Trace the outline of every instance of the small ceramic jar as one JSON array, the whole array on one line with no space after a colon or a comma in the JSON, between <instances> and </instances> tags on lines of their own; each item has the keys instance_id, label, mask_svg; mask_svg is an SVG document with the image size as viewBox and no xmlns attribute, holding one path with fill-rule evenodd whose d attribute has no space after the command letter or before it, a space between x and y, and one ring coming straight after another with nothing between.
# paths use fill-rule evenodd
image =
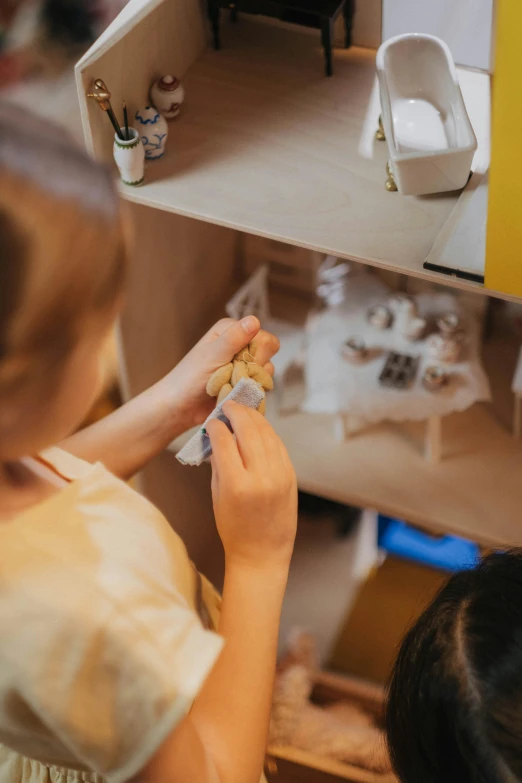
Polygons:
<instances>
[{"instance_id":1,"label":"small ceramic jar","mask_svg":"<svg viewBox=\"0 0 522 783\"><path fill-rule=\"evenodd\" d=\"M137 130L133 128L129 128L129 140L122 140L115 133L113 149L113 156L120 173L120 177L125 185L137 186L141 185L144 179L144 167L145 151Z\"/></svg>"},{"instance_id":2,"label":"small ceramic jar","mask_svg":"<svg viewBox=\"0 0 522 783\"><path fill-rule=\"evenodd\" d=\"M419 317L417 305L414 299L403 293L398 293L391 296L388 301L389 308L394 313L394 327L405 340L414 341L420 339L424 332L426 327L426 321Z\"/></svg>"},{"instance_id":3,"label":"small ceramic jar","mask_svg":"<svg viewBox=\"0 0 522 783\"><path fill-rule=\"evenodd\" d=\"M418 310L417 305L414 299L406 294L398 292L389 297L388 301L388 305L391 311L398 316L407 316L412 318L418 316Z\"/></svg>"},{"instance_id":4,"label":"small ceramic jar","mask_svg":"<svg viewBox=\"0 0 522 783\"><path fill-rule=\"evenodd\" d=\"M393 316L391 311L386 305L375 305L368 310L367 317L369 323L376 328L381 329L386 329L390 327L393 320Z\"/></svg>"},{"instance_id":5,"label":"small ceramic jar","mask_svg":"<svg viewBox=\"0 0 522 783\"><path fill-rule=\"evenodd\" d=\"M461 330L461 319L457 312L448 312L441 315L437 320L437 326L441 333L448 335L452 335Z\"/></svg>"},{"instance_id":6,"label":"small ceramic jar","mask_svg":"<svg viewBox=\"0 0 522 783\"><path fill-rule=\"evenodd\" d=\"M459 361L461 352L461 345L459 341L451 336L444 335L440 333L430 335L428 339L428 354L438 361L449 363L455 363Z\"/></svg>"},{"instance_id":7,"label":"small ceramic jar","mask_svg":"<svg viewBox=\"0 0 522 783\"><path fill-rule=\"evenodd\" d=\"M432 392L437 391L444 387L448 383L449 375L441 366L427 366L423 374L422 383L427 390Z\"/></svg>"},{"instance_id":8,"label":"small ceramic jar","mask_svg":"<svg viewBox=\"0 0 522 783\"><path fill-rule=\"evenodd\" d=\"M406 316L402 318L400 325L399 323L400 332L403 338L411 342L419 340L424 334L427 324L426 320L418 317L408 317Z\"/></svg>"},{"instance_id":9,"label":"small ceramic jar","mask_svg":"<svg viewBox=\"0 0 522 783\"><path fill-rule=\"evenodd\" d=\"M135 118L136 125L145 150L145 156L147 160L156 160L164 156L168 132L168 124L164 117L153 107L149 105L136 111Z\"/></svg>"},{"instance_id":10,"label":"small ceramic jar","mask_svg":"<svg viewBox=\"0 0 522 783\"><path fill-rule=\"evenodd\" d=\"M153 83L150 89L150 100L154 107L166 118L170 120L179 115L183 101L185 96L184 89L179 79L170 74L164 76Z\"/></svg>"},{"instance_id":11,"label":"small ceramic jar","mask_svg":"<svg viewBox=\"0 0 522 783\"><path fill-rule=\"evenodd\" d=\"M368 352L365 342L360 338L356 337L352 337L345 341L342 347L342 357L348 361L356 363L364 361L367 358Z\"/></svg>"}]
</instances>

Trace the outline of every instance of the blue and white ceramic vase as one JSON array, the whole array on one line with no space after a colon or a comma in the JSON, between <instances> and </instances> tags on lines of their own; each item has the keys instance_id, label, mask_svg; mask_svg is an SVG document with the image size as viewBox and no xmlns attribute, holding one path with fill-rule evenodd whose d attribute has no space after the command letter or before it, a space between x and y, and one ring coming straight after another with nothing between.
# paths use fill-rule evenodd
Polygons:
<instances>
[{"instance_id":1,"label":"blue and white ceramic vase","mask_svg":"<svg viewBox=\"0 0 522 783\"><path fill-rule=\"evenodd\" d=\"M168 124L166 120L157 109L150 105L148 105L143 108L136 111L135 118L135 126L138 131L145 150L145 158L148 160L156 160L164 156L168 132Z\"/></svg>"}]
</instances>

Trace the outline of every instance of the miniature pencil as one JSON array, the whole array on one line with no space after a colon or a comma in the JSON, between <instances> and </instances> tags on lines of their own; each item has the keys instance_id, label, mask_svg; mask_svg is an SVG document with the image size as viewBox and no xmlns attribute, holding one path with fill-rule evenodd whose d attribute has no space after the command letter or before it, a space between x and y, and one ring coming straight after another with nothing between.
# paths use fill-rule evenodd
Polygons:
<instances>
[{"instance_id":1,"label":"miniature pencil","mask_svg":"<svg viewBox=\"0 0 522 783\"><path fill-rule=\"evenodd\" d=\"M124 120L125 136L126 140L129 140L129 135L128 116L126 104L124 100L123 105L123 112Z\"/></svg>"}]
</instances>

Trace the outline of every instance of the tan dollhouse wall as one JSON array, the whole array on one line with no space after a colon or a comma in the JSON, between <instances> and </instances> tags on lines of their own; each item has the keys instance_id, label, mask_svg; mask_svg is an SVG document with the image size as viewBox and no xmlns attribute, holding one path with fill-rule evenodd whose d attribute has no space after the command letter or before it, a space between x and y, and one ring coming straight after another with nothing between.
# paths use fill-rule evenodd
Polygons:
<instances>
[{"instance_id":1,"label":"tan dollhouse wall","mask_svg":"<svg viewBox=\"0 0 522 783\"><path fill-rule=\"evenodd\" d=\"M362 47L378 49L382 38L381 32L382 22L382 0L356 0L356 9L353 26L353 45ZM335 44L341 47L344 45L344 23L341 15L336 21L335 34Z\"/></svg>"},{"instance_id":2,"label":"tan dollhouse wall","mask_svg":"<svg viewBox=\"0 0 522 783\"><path fill-rule=\"evenodd\" d=\"M134 396L167 374L215 321L223 316L225 303L234 289L234 273L238 236L235 231L143 206L130 204L136 235L136 245L130 263L125 307L121 321L121 362L125 377L126 393ZM200 569L216 583L220 584L223 568L221 547L212 514L209 466L192 468L180 465L172 452L166 451L151 462L142 475L140 488L164 513L186 543L191 557Z\"/></svg>"},{"instance_id":3,"label":"tan dollhouse wall","mask_svg":"<svg viewBox=\"0 0 522 783\"><path fill-rule=\"evenodd\" d=\"M202 7L197 0L130 0L120 16L115 20L76 66L76 73L85 138L88 149L98 158L108 162L112 160L112 132L107 133L108 121L95 102L83 97L89 92L93 79L103 78L110 89L112 106L120 118L122 102L126 99L131 123L137 108L146 105L151 81L166 73L174 73L181 78L207 45L208 30Z\"/></svg>"},{"instance_id":4,"label":"tan dollhouse wall","mask_svg":"<svg viewBox=\"0 0 522 783\"><path fill-rule=\"evenodd\" d=\"M224 305L231 292L237 232L146 207L128 203L135 230L135 243L130 265L125 308L121 320L120 364L125 396L134 396L166 374L223 313ZM182 77L206 46L208 32L203 3L198 0L130 0L119 16L77 65L76 74L87 147L96 158L112 162L112 135L108 121L94 101L85 97L94 78L104 78L111 92L113 107L121 117L122 100L126 100L131 121L137 107L146 104L151 80L170 71ZM161 508L187 544L191 556L201 570L219 584L222 571L221 546L213 523L208 466L195 469L180 466L172 452L166 452L151 463L140 478L140 489Z\"/></svg>"}]
</instances>

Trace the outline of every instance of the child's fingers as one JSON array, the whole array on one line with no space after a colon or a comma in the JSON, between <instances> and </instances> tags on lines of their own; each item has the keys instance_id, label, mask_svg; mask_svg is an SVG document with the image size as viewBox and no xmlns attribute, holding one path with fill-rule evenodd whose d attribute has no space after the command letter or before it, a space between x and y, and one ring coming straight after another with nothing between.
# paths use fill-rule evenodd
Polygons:
<instances>
[{"instance_id":1,"label":"child's fingers","mask_svg":"<svg viewBox=\"0 0 522 783\"><path fill-rule=\"evenodd\" d=\"M293 469L291 463L287 450L281 439L272 426L263 416L263 423L260 427L264 441L266 451L270 458L272 466L277 469L277 464L281 465L284 470Z\"/></svg>"},{"instance_id":2,"label":"child's fingers","mask_svg":"<svg viewBox=\"0 0 522 783\"><path fill-rule=\"evenodd\" d=\"M212 466L218 476L229 471L239 471L243 469L243 465L236 441L225 424L217 419L212 419L206 425L207 433L211 441L213 456Z\"/></svg>"},{"instance_id":3,"label":"child's fingers","mask_svg":"<svg viewBox=\"0 0 522 783\"><path fill-rule=\"evenodd\" d=\"M217 466L214 458L212 454L210 457L211 473L211 487L213 491L215 486L216 488L218 481Z\"/></svg>"},{"instance_id":4,"label":"child's fingers","mask_svg":"<svg viewBox=\"0 0 522 783\"><path fill-rule=\"evenodd\" d=\"M295 473L294 467L285 445L281 439L277 436L279 450L281 461L285 470Z\"/></svg>"},{"instance_id":5,"label":"child's fingers","mask_svg":"<svg viewBox=\"0 0 522 783\"><path fill-rule=\"evenodd\" d=\"M239 414L247 423L243 434L246 439L246 446L242 446L243 438L239 438L238 444L240 451L246 447L247 453L242 457L247 469L260 470L265 473L281 470L293 470L286 448L270 423L260 414L256 411L232 402L232 416L236 407L241 409ZM236 425L231 421L237 438ZM253 450L252 455L248 454L248 448ZM228 417L229 412L225 411Z\"/></svg>"},{"instance_id":6,"label":"child's fingers","mask_svg":"<svg viewBox=\"0 0 522 783\"><path fill-rule=\"evenodd\" d=\"M236 323L236 319L227 317L223 318L213 325L213 327L198 341L197 345L206 345L213 342L227 329L232 325Z\"/></svg>"},{"instance_id":7,"label":"child's fingers","mask_svg":"<svg viewBox=\"0 0 522 783\"><path fill-rule=\"evenodd\" d=\"M263 426L266 422L260 414L245 406L232 401L223 404L223 410L231 424L237 441L237 445L244 464L247 469L259 470L266 462L266 451L263 434Z\"/></svg>"},{"instance_id":8,"label":"child's fingers","mask_svg":"<svg viewBox=\"0 0 522 783\"><path fill-rule=\"evenodd\" d=\"M216 463L214 458L211 454L210 460L211 466L211 489L213 497L217 497L219 486L219 480Z\"/></svg>"},{"instance_id":9,"label":"child's fingers","mask_svg":"<svg viewBox=\"0 0 522 783\"><path fill-rule=\"evenodd\" d=\"M276 336L269 332L264 330L260 330L255 339L256 350L255 351L255 357L256 363L262 366L266 364L279 351L280 345L280 341Z\"/></svg>"},{"instance_id":10,"label":"child's fingers","mask_svg":"<svg viewBox=\"0 0 522 783\"><path fill-rule=\"evenodd\" d=\"M266 363L265 362L264 369L273 377L275 372L275 368L272 362L270 361Z\"/></svg>"},{"instance_id":11,"label":"child's fingers","mask_svg":"<svg viewBox=\"0 0 522 783\"><path fill-rule=\"evenodd\" d=\"M212 347L216 354L216 356L225 357L228 362L232 357L248 344L258 334L260 327L260 323L256 316L248 316L239 321L233 322L229 327L224 330L215 342Z\"/></svg>"},{"instance_id":12,"label":"child's fingers","mask_svg":"<svg viewBox=\"0 0 522 783\"><path fill-rule=\"evenodd\" d=\"M288 452L283 442L270 423L262 416L262 420L259 424L260 432L264 442L266 454L270 464L265 467L269 468L277 472L281 470L285 473L294 471ZM256 412L251 412L257 416L261 415Z\"/></svg>"}]
</instances>

